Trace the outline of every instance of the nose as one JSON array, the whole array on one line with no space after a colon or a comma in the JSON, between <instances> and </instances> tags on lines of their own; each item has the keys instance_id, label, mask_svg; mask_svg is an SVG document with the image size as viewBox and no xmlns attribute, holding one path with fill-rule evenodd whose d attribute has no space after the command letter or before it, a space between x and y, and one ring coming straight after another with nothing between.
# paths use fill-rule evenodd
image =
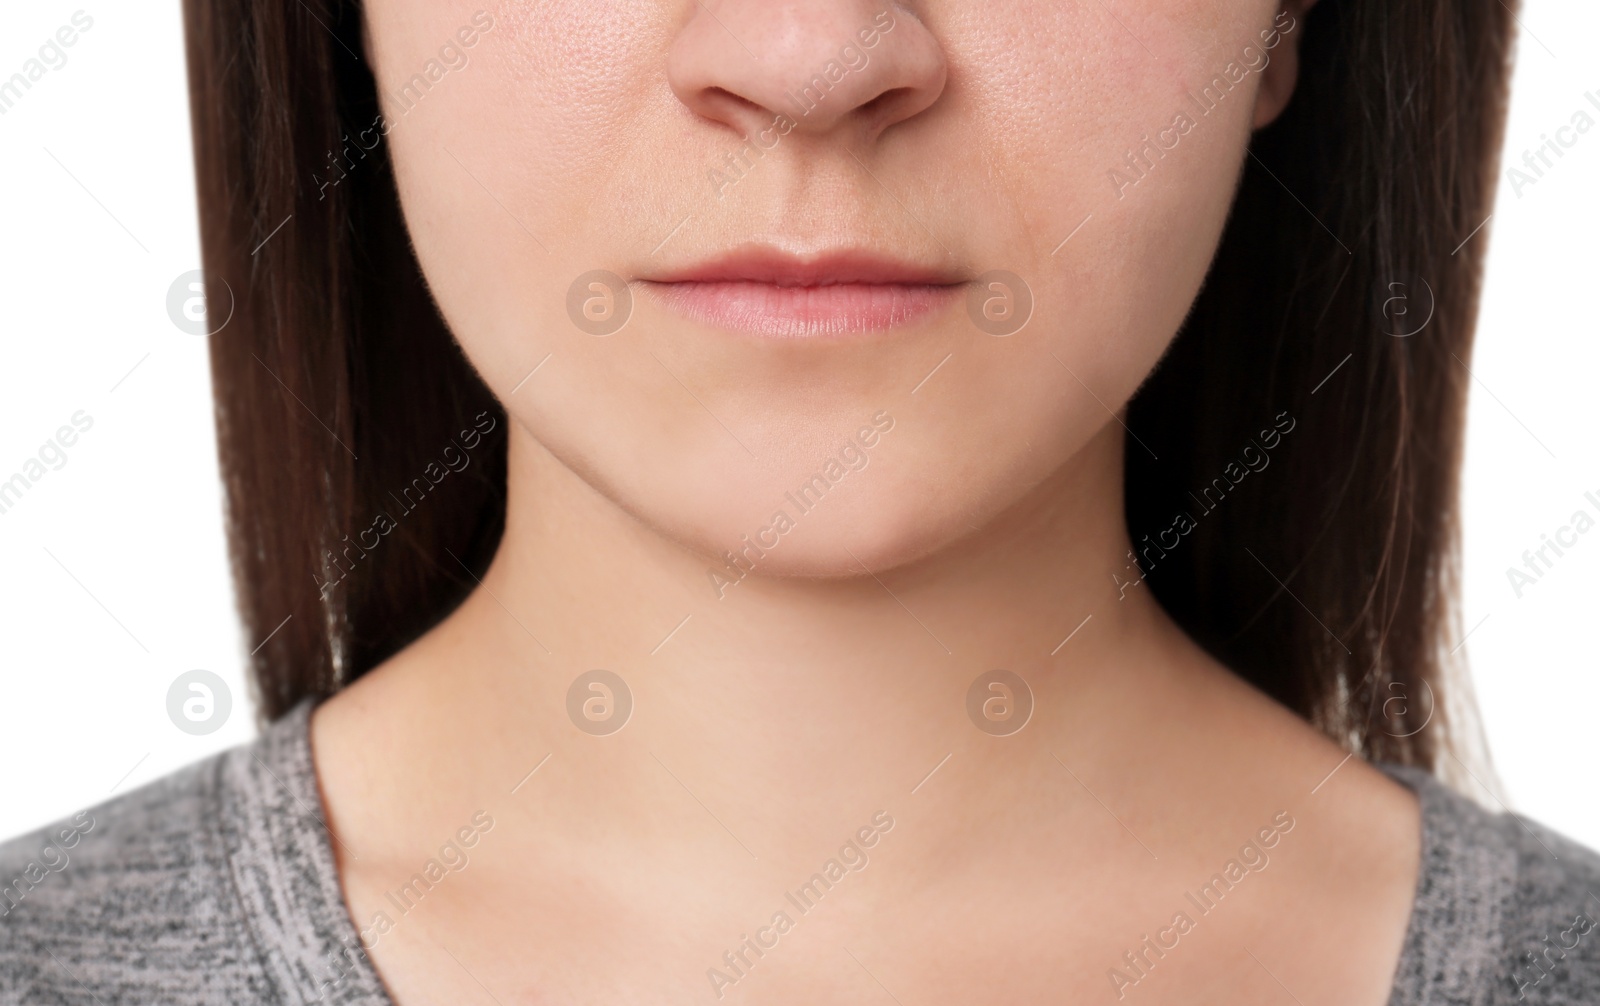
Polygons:
<instances>
[{"instance_id":1,"label":"nose","mask_svg":"<svg viewBox=\"0 0 1600 1006\"><path fill-rule=\"evenodd\" d=\"M947 66L942 46L916 16L889 0L694 0L694 13L671 44L668 65L669 83L682 103L698 115L748 135L772 125L778 116L787 116L795 125L791 131L820 135L851 129L871 139L935 104L945 85Z\"/></svg>"}]
</instances>

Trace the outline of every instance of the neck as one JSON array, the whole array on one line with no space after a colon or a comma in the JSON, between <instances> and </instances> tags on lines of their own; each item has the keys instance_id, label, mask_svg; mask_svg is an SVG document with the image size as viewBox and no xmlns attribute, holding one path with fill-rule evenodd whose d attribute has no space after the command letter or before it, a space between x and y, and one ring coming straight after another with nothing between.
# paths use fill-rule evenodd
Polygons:
<instances>
[{"instance_id":1,"label":"neck","mask_svg":"<svg viewBox=\"0 0 1600 1006\"><path fill-rule=\"evenodd\" d=\"M620 832L661 827L642 807L684 808L682 786L701 799L749 849L790 841L830 841L831 832L904 796L951 756L940 785L985 801L1000 797L993 774L969 770L974 760L1048 757L1070 749L1107 760L1131 740L1117 727L1130 705L1173 691L1171 680L1154 680L1190 647L1141 586L1119 593L1112 574L1126 578L1129 546L1122 510L1121 430L1114 425L987 527L911 564L834 579L766 577L755 571L718 597L706 570L725 566L651 530L604 499L514 424L509 456L507 525L501 547L480 589L434 635L448 666L482 668L470 676L434 674L432 710L456 708L467 745L503 745L508 762L553 755L542 785L547 799L584 800L587 818L605 814ZM568 717L568 688L579 675L599 668L620 675L634 706L625 728L604 737L583 734ZM1023 730L1001 738L1007 705L1027 698L977 686L1002 724L985 733L968 714L968 696L980 674L1004 669L1026 681L1035 709ZM591 710L606 718L606 693L590 689ZM604 779L605 798L595 797L595 778Z\"/></svg>"}]
</instances>

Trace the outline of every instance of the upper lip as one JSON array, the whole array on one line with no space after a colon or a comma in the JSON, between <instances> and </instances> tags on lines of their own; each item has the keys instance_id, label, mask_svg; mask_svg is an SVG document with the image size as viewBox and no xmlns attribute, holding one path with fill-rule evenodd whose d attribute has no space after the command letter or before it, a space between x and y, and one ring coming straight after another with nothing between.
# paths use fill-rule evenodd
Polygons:
<instances>
[{"instance_id":1,"label":"upper lip","mask_svg":"<svg viewBox=\"0 0 1600 1006\"><path fill-rule=\"evenodd\" d=\"M648 282L679 283L754 282L783 287L815 287L846 284L949 285L963 281L964 277L948 269L904 260L862 249L839 249L810 254L797 254L770 246L745 246L684 266L670 268L638 277Z\"/></svg>"}]
</instances>

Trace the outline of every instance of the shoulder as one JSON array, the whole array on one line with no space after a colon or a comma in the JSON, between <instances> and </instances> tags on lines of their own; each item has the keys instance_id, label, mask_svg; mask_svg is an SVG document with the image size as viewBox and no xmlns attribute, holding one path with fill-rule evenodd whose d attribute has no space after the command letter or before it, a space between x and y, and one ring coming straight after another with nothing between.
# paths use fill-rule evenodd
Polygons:
<instances>
[{"instance_id":1,"label":"shoulder","mask_svg":"<svg viewBox=\"0 0 1600 1006\"><path fill-rule=\"evenodd\" d=\"M70 1001L190 1003L308 1001L319 998L326 984L314 962L336 959L348 934L310 762L303 707L273 725L257 741L203 761L48 827L0 844L0 1002L63 1003Z\"/></svg>"},{"instance_id":2,"label":"shoulder","mask_svg":"<svg viewBox=\"0 0 1600 1006\"><path fill-rule=\"evenodd\" d=\"M1423 846L1414 911L1401 961L1393 1003L1471 1002L1494 1006L1502 1004L1571 1004L1600 1002L1600 854L1525 816L1482 806L1419 769L1383 765L1385 771L1418 793L1423 815Z\"/></svg>"},{"instance_id":3,"label":"shoulder","mask_svg":"<svg viewBox=\"0 0 1600 1006\"><path fill-rule=\"evenodd\" d=\"M135 987L168 1002L199 1002L191 997L204 977L249 974L241 949L246 948L227 878L227 858L216 826L220 773L227 756L218 756L187 768L129 794L80 812L70 819L6 842L0 849L0 1001L52 1002L82 997L84 988L129 991ZM239 993L260 992L246 986Z\"/></svg>"}]
</instances>

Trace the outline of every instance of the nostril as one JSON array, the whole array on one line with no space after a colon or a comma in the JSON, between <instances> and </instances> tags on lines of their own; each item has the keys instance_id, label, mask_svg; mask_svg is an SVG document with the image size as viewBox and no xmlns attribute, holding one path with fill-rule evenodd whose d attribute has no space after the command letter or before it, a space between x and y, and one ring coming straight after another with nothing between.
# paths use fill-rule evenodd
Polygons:
<instances>
[{"instance_id":1,"label":"nostril","mask_svg":"<svg viewBox=\"0 0 1600 1006\"><path fill-rule=\"evenodd\" d=\"M873 117L894 105L912 93L912 89L905 87L888 89L859 107L859 111L867 117Z\"/></svg>"},{"instance_id":2,"label":"nostril","mask_svg":"<svg viewBox=\"0 0 1600 1006\"><path fill-rule=\"evenodd\" d=\"M770 114L766 114L762 105L728 88L715 85L707 85L698 89L686 103L695 112L711 120L720 122L741 136L771 120Z\"/></svg>"},{"instance_id":3,"label":"nostril","mask_svg":"<svg viewBox=\"0 0 1600 1006\"><path fill-rule=\"evenodd\" d=\"M763 110L760 104L725 88L717 86L707 87L705 93L710 100L720 103L728 103L734 106L759 112Z\"/></svg>"}]
</instances>

